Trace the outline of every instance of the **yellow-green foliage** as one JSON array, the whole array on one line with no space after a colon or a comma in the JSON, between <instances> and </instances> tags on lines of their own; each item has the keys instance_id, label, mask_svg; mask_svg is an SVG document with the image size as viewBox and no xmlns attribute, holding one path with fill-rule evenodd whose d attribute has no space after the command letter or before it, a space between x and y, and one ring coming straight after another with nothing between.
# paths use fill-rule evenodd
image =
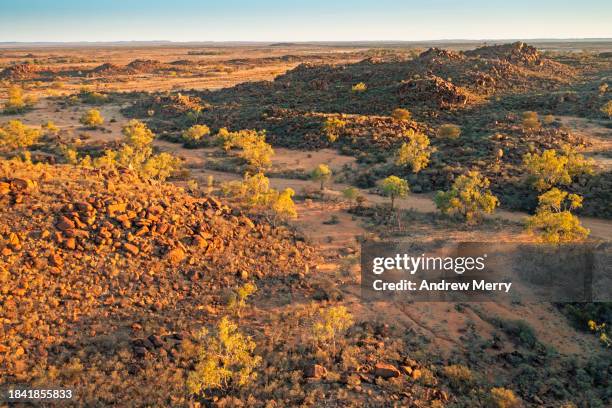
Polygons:
<instances>
[{"instance_id":1,"label":"yellow-green foliage","mask_svg":"<svg viewBox=\"0 0 612 408\"><path fill-rule=\"evenodd\" d=\"M544 116L543 121L544 124L546 125L550 125L555 121L555 117L554 116L549 114L549 115Z\"/></svg>"},{"instance_id":2,"label":"yellow-green foliage","mask_svg":"<svg viewBox=\"0 0 612 408\"><path fill-rule=\"evenodd\" d=\"M181 166L181 161L179 158L168 153L163 152L159 154L151 156L145 160L142 166L141 174L145 177L163 181L179 170Z\"/></svg>"},{"instance_id":3,"label":"yellow-green foliage","mask_svg":"<svg viewBox=\"0 0 612 408\"><path fill-rule=\"evenodd\" d=\"M297 210L292 197L296 194L294 190L290 188L286 188L285 190L280 193L273 203L272 208L276 216L284 220L297 218Z\"/></svg>"},{"instance_id":4,"label":"yellow-green foliage","mask_svg":"<svg viewBox=\"0 0 612 408\"><path fill-rule=\"evenodd\" d=\"M320 310L313 324L312 331L313 339L316 345L321 346L331 343L333 355L334 353L335 355L337 338L345 333L348 328L352 326L353 322L353 317L347 310L345 306L332 306Z\"/></svg>"},{"instance_id":5,"label":"yellow-green foliage","mask_svg":"<svg viewBox=\"0 0 612 408\"><path fill-rule=\"evenodd\" d=\"M544 242L555 243L578 241L582 240L587 237L590 231L582 226L578 218L570 212L582 206L582 197L578 195L573 194L554 188L538 197L539 204L537 209L535 215L527 218L526 226L529 231L538 232L540 237Z\"/></svg>"},{"instance_id":6,"label":"yellow-green foliage","mask_svg":"<svg viewBox=\"0 0 612 408\"><path fill-rule=\"evenodd\" d=\"M488 400L488 407L493 408L518 408L522 406L520 399L515 395L513 391L500 387L492 388Z\"/></svg>"},{"instance_id":7,"label":"yellow-green foliage","mask_svg":"<svg viewBox=\"0 0 612 408\"><path fill-rule=\"evenodd\" d=\"M330 168L325 164L319 164L316 168L312 170L310 175L312 180L320 183L320 189L323 190L325 182L329 181L332 176L332 172Z\"/></svg>"},{"instance_id":8,"label":"yellow-green foliage","mask_svg":"<svg viewBox=\"0 0 612 408\"><path fill-rule=\"evenodd\" d=\"M223 193L239 200L242 205L252 210L258 210L264 212L270 211L276 216L282 219L297 217L297 212L292 199L294 191L289 188L280 193L269 186L269 179L262 173L258 173L252 176L246 173L242 181L233 181L226 183L222 186Z\"/></svg>"},{"instance_id":9,"label":"yellow-green foliage","mask_svg":"<svg viewBox=\"0 0 612 408\"><path fill-rule=\"evenodd\" d=\"M195 143L199 142L206 136L210 135L210 130L208 126L204 125L194 125L189 128L182 133L182 138L184 142L189 143Z\"/></svg>"},{"instance_id":10,"label":"yellow-green foliage","mask_svg":"<svg viewBox=\"0 0 612 408\"><path fill-rule=\"evenodd\" d=\"M348 201L352 203L358 199L356 198L360 195L358 190L354 187L346 187L348 188L344 189L342 193L344 198L348 200Z\"/></svg>"},{"instance_id":11,"label":"yellow-green foliage","mask_svg":"<svg viewBox=\"0 0 612 408\"><path fill-rule=\"evenodd\" d=\"M445 214L454 214L460 216L469 223L478 221L483 215L492 213L499 204L499 200L489 190L490 181L481 175L476 171L471 171L464 175L459 176L454 182L451 189L445 192L438 192L433 200L440 211Z\"/></svg>"},{"instance_id":12,"label":"yellow-green foliage","mask_svg":"<svg viewBox=\"0 0 612 408\"><path fill-rule=\"evenodd\" d=\"M225 128L221 128L216 137L217 143L223 146L224 150L229 151L234 148L238 148L242 149L238 156L246 161L251 169L257 171L261 171L269 167L271 163L271 159L274 154L273 148L265 142L266 138L266 134L265 130L260 131L252 130L242 130L235 132L230 132Z\"/></svg>"},{"instance_id":13,"label":"yellow-green foliage","mask_svg":"<svg viewBox=\"0 0 612 408\"><path fill-rule=\"evenodd\" d=\"M429 138L424 134L410 129L403 134L409 140L401 145L397 153L395 163L399 166L410 166L413 172L417 173L426 167L429 163L430 156L432 152Z\"/></svg>"},{"instance_id":14,"label":"yellow-green foliage","mask_svg":"<svg viewBox=\"0 0 612 408\"><path fill-rule=\"evenodd\" d=\"M271 145L262 140L255 140L253 141L249 140L242 144L242 150L239 154L239 157L246 161L251 169L257 171L262 171L270 167L272 158L274 154L274 151Z\"/></svg>"},{"instance_id":15,"label":"yellow-green foliage","mask_svg":"<svg viewBox=\"0 0 612 408\"><path fill-rule=\"evenodd\" d=\"M394 119L406 121L411 119L411 112L406 109L401 108L397 108L395 109L394 109L391 115Z\"/></svg>"},{"instance_id":16,"label":"yellow-green foliage","mask_svg":"<svg viewBox=\"0 0 612 408\"><path fill-rule=\"evenodd\" d=\"M94 128L103 124L104 123L104 119L99 111L95 109L90 109L82 115L79 120L81 124L90 128Z\"/></svg>"},{"instance_id":17,"label":"yellow-green foliage","mask_svg":"<svg viewBox=\"0 0 612 408\"><path fill-rule=\"evenodd\" d=\"M4 106L4 112L8 114L13 114L20 113L34 106L36 102L36 98L32 96L23 97L23 91L20 87L16 86L12 86L8 88L8 97L7 101Z\"/></svg>"},{"instance_id":18,"label":"yellow-green foliage","mask_svg":"<svg viewBox=\"0 0 612 408\"><path fill-rule=\"evenodd\" d=\"M229 386L240 387L248 384L258 376L255 370L261 363L261 357L253 354L256 347L255 341L240 332L238 326L226 317L223 317L214 331L210 332L204 329L200 332L200 340L202 344L198 350L198 360L194 370L189 375L187 381L187 387L190 393L204 396L207 391L215 389L225 390Z\"/></svg>"},{"instance_id":19,"label":"yellow-green foliage","mask_svg":"<svg viewBox=\"0 0 612 408\"><path fill-rule=\"evenodd\" d=\"M612 347L612 340L608 334L608 326L604 323L598 324L592 320L588 320L588 326L591 331L597 334L602 344L607 347Z\"/></svg>"},{"instance_id":20,"label":"yellow-green foliage","mask_svg":"<svg viewBox=\"0 0 612 408\"><path fill-rule=\"evenodd\" d=\"M604 104L601 108L600 111L610 118L612 118L612 100L610 100Z\"/></svg>"},{"instance_id":21,"label":"yellow-green foliage","mask_svg":"<svg viewBox=\"0 0 612 408\"><path fill-rule=\"evenodd\" d=\"M438 130L437 135L438 137L446 139L454 140L459 138L461 134L461 129L459 126L452 124L442 124Z\"/></svg>"},{"instance_id":22,"label":"yellow-green foliage","mask_svg":"<svg viewBox=\"0 0 612 408\"><path fill-rule=\"evenodd\" d=\"M0 147L11 149L25 148L34 144L41 136L41 130L26 126L20 120L10 120L10 121L0 126Z\"/></svg>"},{"instance_id":23,"label":"yellow-green foliage","mask_svg":"<svg viewBox=\"0 0 612 408\"><path fill-rule=\"evenodd\" d=\"M522 125L525 130L534 130L539 128L540 126L540 122L537 113L532 111L527 111L522 113L521 118L522 116Z\"/></svg>"},{"instance_id":24,"label":"yellow-green foliage","mask_svg":"<svg viewBox=\"0 0 612 408\"><path fill-rule=\"evenodd\" d=\"M98 92L92 91L85 87L80 89L78 96L84 103L93 104L100 104L104 103L108 100L108 96Z\"/></svg>"},{"instance_id":25,"label":"yellow-green foliage","mask_svg":"<svg viewBox=\"0 0 612 408\"><path fill-rule=\"evenodd\" d=\"M328 139L331 143L335 142L338 138L341 131L346 125L346 121L342 120L338 118L331 117L326 119L326 120L323 124L323 129Z\"/></svg>"},{"instance_id":26,"label":"yellow-green foliage","mask_svg":"<svg viewBox=\"0 0 612 408\"><path fill-rule=\"evenodd\" d=\"M42 128L46 130L49 134L56 135L58 134L60 130L59 127L56 126L54 122L50 121L48 121Z\"/></svg>"},{"instance_id":27,"label":"yellow-green foliage","mask_svg":"<svg viewBox=\"0 0 612 408\"><path fill-rule=\"evenodd\" d=\"M180 170L181 164L180 159L168 153L161 153L154 156L151 144L155 136L145 124L136 120L132 120L127 125L123 127L122 132L125 138L125 143L118 151L106 150L104 155L93 160L93 167L112 169L118 165L124 167L134 170L144 177L163 181L174 173Z\"/></svg>"},{"instance_id":28,"label":"yellow-green foliage","mask_svg":"<svg viewBox=\"0 0 612 408\"><path fill-rule=\"evenodd\" d=\"M451 385L456 389L460 389L464 387L468 386L473 383L474 379L474 375L468 367L461 365L452 365L444 367L443 371L444 375L448 378Z\"/></svg>"},{"instance_id":29,"label":"yellow-green foliage","mask_svg":"<svg viewBox=\"0 0 612 408\"><path fill-rule=\"evenodd\" d=\"M154 135L147 125L140 121L134 119L129 121L127 125L122 128L122 133L126 140L127 144L137 149L143 149L148 148L154 139Z\"/></svg>"},{"instance_id":30,"label":"yellow-green foliage","mask_svg":"<svg viewBox=\"0 0 612 408\"><path fill-rule=\"evenodd\" d=\"M577 153L568 146L564 146L560 153L553 149L545 150L542 154L534 153L526 153L523 158L523 166L528 175L530 183L539 191L547 190L556 185L566 185L570 184L575 176L582 174L592 174L594 163L593 159L587 159L582 155Z\"/></svg>"},{"instance_id":31,"label":"yellow-green foliage","mask_svg":"<svg viewBox=\"0 0 612 408\"><path fill-rule=\"evenodd\" d=\"M251 282L247 282L242 286L233 291L228 303L228 309L234 314L238 317L241 317L242 311L246 305L247 298L257 291L257 286Z\"/></svg>"},{"instance_id":32,"label":"yellow-green foliage","mask_svg":"<svg viewBox=\"0 0 612 408\"><path fill-rule=\"evenodd\" d=\"M407 196L409 190L409 186L407 181L396 176L391 175L381 181L380 186L382 191L384 195L390 197L391 203L391 208L394 208L394 201L397 197L401 198Z\"/></svg>"},{"instance_id":33,"label":"yellow-green foliage","mask_svg":"<svg viewBox=\"0 0 612 408\"><path fill-rule=\"evenodd\" d=\"M78 153L75 149L67 147L68 146L63 146L61 149L65 162L69 164L76 165L79 163L78 157Z\"/></svg>"},{"instance_id":34,"label":"yellow-green foliage","mask_svg":"<svg viewBox=\"0 0 612 408\"><path fill-rule=\"evenodd\" d=\"M361 93L366 91L367 90L367 86L365 83L361 82L358 83L352 86L351 90L355 93Z\"/></svg>"}]
</instances>

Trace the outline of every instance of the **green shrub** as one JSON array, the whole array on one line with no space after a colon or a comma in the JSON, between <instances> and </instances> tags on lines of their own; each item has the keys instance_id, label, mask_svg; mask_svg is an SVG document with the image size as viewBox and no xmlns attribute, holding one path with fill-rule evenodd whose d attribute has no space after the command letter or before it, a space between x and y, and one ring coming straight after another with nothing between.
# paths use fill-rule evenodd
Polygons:
<instances>
[{"instance_id":1,"label":"green shrub","mask_svg":"<svg viewBox=\"0 0 612 408\"><path fill-rule=\"evenodd\" d=\"M331 143L335 142L339 136L340 132L346 125L346 121L336 118L331 117L326 119L326 120L323 124L323 130L326 135L328 139Z\"/></svg>"},{"instance_id":2,"label":"green shrub","mask_svg":"<svg viewBox=\"0 0 612 408\"><path fill-rule=\"evenodd\" d=\"M333 355L336 355L336 345L338 337L346 332L347 329L353 325L353 317L344 306L332 306L320 310L313 324L312 329L313 339L316 345L320 347L324 346L331 345Z\"/></svg>"},{"instance_id":3,"label":"green shrub","mask_svg":"<svg viewBox=\"0 0 612 408\"><path fill-rule=\"evenodd\" d=\"M609 118L612 118L612 100L610 100L604 104L600 109L601 112Z\"/></svg>"},{"instance_id":4,"label":"green shrub","mask_svg":"<svg viewBox=\"0 0 612 408\"><path fill-rule=\"evenodd\" d=\"M491 408L518 408L522 406L520 399L516 396L512 390L507 389L500 387L491 389L489 397L487 406Z\"/></svg>"},{"instance_id":5,"label":"green shrub","mask_svg":"<svg viewBox=\"0 0 612 408\"><path fill-rule=\"evenodd\" d=\"M450 383L453 388L460 390L466 387L471 385L474 381L474 375L468 367L461 365L452 365L444 367L443 371L444 375L448 378Z\"/></svg>"},{"instance_id":6,"label":"green shrub","mask_svg":"<svg viewBox=\"0 0 612 408\"><path fill-rule=\"evenodd\" d=\"M499 200L490 192L489 187L490 183L488 179L482 176L477 171L470 171L466 175L462 175L457 178L448 192L438 192L433 200L440 211L445 214L453 214L458 215L469 223L476 222L480 220L484 214L491 214L499 204Z\"/></svg>"},{"instance_id":7,"label":"green shrub","mask_svg":"<svg viewBox=\"0 0 612 408\"><path fill-rule=\"evenodd\" d=\"M24 97L22 88L16 86L12 86L8 88L8 97L7 101L4 106L4 113L10 114L14 114L21 113L28 109L32 108L36 102L36 98L32 96Z\"/></svg>"}]
</instances>

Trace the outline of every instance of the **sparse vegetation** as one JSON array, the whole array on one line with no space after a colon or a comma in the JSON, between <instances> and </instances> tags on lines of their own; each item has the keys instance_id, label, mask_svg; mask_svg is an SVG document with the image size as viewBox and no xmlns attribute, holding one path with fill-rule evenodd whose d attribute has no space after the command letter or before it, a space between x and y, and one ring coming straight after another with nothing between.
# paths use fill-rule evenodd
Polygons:
<instances>
[{"instance_id":1,"label":"sparse vegetation","mask_svg":"<svg viewBox=\"0 0 612 408\"><path fill-rule=\"evenodd\" d=\"M318 347L324 347L327 345L331 345L332 357L337 353L336 345L339 336L343 335L346 330L353 324L353 317L348 311L345 306L330 306L319 311L318 315L313 324L312 329L313 340Z\"/></svg>"},{"instance_id":2,"label":"sparse vegetation","mask_svg":"<svg viewBox=\"0 0 612 408\"><path fill-rule=\"evenodd\" d=\"M205 137L210 135L210 129L205 125L193 125L182 133L182 139L186 146L194 146L202 142Z\"/></svg>"},{"instance_id":3,"label":"sparse vegetation","mask_svg":"<svg viewBox=\"0 0 612 408\"><path fill-rule=\"evenodd\" d=\"M522 124L523 128L527 131L535 130L539 128L541 124L540 123L539 118L537 113L532 111L526 111L521 115L522 119Z\"/></svg>"},{"instance_id":4,"label":"sparse vegetation","mask_svg":"<svg viewBox=\"0 0 612 408\"><path fill-rule=\"evenodd\" d=\"M361 93L366 91L367 90L367 86L365 83L361 82L357 83L358 84L353 85L351 89L353 93Z\"/></svg>"},{"instance_id":5,"label":"sparse vegetation","mask_svg":"<svg viewBox=\"0 0 612 408\"><path fill-rule=\"evenodd\" d=\"M441 212L445 214L456 214L469 223L478 222L484 214L491 214L499 204L499 200L493 195L489 189L490 181L477 172L468 172L468 174L459 176L455 181L449 191L445 192L438 192L434 199L436 205Z\"/></svg>"},{"instance_id":6,"label":"sparse vegetation","mask_svg":"<svg viewBox=\"0 0 612 408\"><path fill-rule=\"evenodd\" d=\"M522 404L519 398L515 395L513 391L505 388L499 387L495 387L497 388L492 388L490 392L488 404L490 408L520 408Z\"/></svg>"},{"instance_id":7,"label":"sparse vegetation","mask_svg":"<svg viewBox=\"0 0 612 408\"><path fill-rule=\"evenodd\" d=\"M612 118L612 100L610 100L604 104L601 108L600 111L609 118Z\"/></svg>"},{"instance_id":8,"label":"sparse vegetation","mask_svg":"<svg viewBox=\"0 0 612 408\"><path fill-rule=\"evenodd\" d=\"M37 103L36 99L32 96L24 96L22 88L16 86L12 86L8 88L8 98L4 106L4 113L8 114L12 114L23 113L25 110L30 109Z\"/></svg>"}]
</instances>

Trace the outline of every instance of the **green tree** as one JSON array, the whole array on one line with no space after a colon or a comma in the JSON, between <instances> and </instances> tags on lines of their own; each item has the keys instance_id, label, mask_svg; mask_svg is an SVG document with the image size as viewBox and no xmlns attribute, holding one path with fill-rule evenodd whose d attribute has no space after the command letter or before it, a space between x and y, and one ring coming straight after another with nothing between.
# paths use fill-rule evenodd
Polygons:
<instances>
[{"instance_id":1,"label":"green tree","mask_svg":"<svg viewBox=\"0 0 612 408\"><path fill-rule=\"evenodd\" d=\"M417 173L426 167L429 163L430 156L433 150L430 146L430 139L424 134L410 129L403 135L409 140L401 145L397 153L395 163L399 166L410 166L413 172Z\"/></svg>"},{"instance_id":2,"label":"green tree","mask_svg":"<svg viewBox=\"0 0 612 408\"><path fill-rule=\"evenodd\" d=\"M297 218L297 210L293 198L295 194L294 190L290 188L287 188L281 192L275 199L272 206L272 210L276 216L282 219L293 219Z\"/></svg>"},{"instance_id":3,"label":"green tree","mask_svg":"<svg viewBox=\"0 0 612 408\"><path fill-rule=\"evenodd\" d=\"M384 195L390 197L391 203L391 208L394 209L394 204L395 198L399 198L406 197L409 191L409 186L407 181L396 176L392 175L381 181L380 186L382 191Z\"/></svg>"},{"instance_id":4,"label":"green tree","mask_svg":"<svg viewBox=\"0 0 612 408\"><path fill-rule=\"evenodd\" d=\"M553 187L552 189L538 197L539 204L535 214L526 220L526 226L529 231L538 233L540 237L544 242L553 243L570 242L584 240L589 234L589 230L583 227L577 217L571 213L571 210L581 208L583 200L581 196L563 191Z\"/></svg>"},{"instance_id":5,"label":"green tree","mask_svg":"<svg viewBox=\"0 0 612 408\"><path fill-rule=\"evenodd\" d=\"M179 170L181 166L181 160L177 157L163 151L161 154L153 155L143 162L141 174L145 177L163 181Z\"/></svg>"},{"instance_id":6,"label":"green tree","mask_svg":"<svg viewBox=\"0 0 612 408\"><path fill-rule=\"evenodd\" d=\"M215 389L225 390L230 386L238 387L247 385L257 377L255 370L261 363L261 357L253 354L256 347L255 341L240 332L238 326L224 316L219 323L215 331L209 332L204 329L200 332L200 340L202 344L198 350L198 361L193 372L188 373L187 388L193 394L205 396L205 392Z\"/></svg>"},{"instance_id":7,"label":"green tree","mask_svg":"<svg viewBox=\"0 0 612 408\"><path fill-rule=\"evenodd\" d=\"M344 189L342 193L344 198L348 200L351 205L353 205L357 200L360 195L359 190L354 187L346 187L348 188Z\"/></svg>"},{"instance_id":8,"label":"green tree","mask_svg":"<svg viewBox=\"0 0 612 408\"><path fill-rule=\"evenodd\" d=\"M20 120L11 120L0 126L0 147L4 147L10 149L17 149L29 147L35 143L41 137L41 131L38 129L26 126Z\"/></svg>"},{"instance_id":9,"label":"green tree","mask_svg":"<svg viewBox=\"0 0 612 408\"><path fill-rule=\"evenodd\" d=\"M104 118L98 110L94 109L90 109L82 115L80 119L79 118L80 123L89 128L95 128L102 125L104 122Z\"/></svg>"},{"instance_id":10,"label":"green tree","mask_svg":"<svg viewBox=\"0 0 612 408\"><path fill-rule=\"evenodd\" d=\"M239 153L239 157L246 161L251 169L260 172L270 167L272 158L274 151L271 145L262 140L256 140L252 141L250 140L247 142L243 142L241 145L243 150Z\"/></svg>"},{"instance_id":11,"label":"green tree","mask_svg":"<svg viewBox=\"0 0 612 408\"><path fill-rule=\"evenodd\" d=\"M320 182L320 190L324 190L324 184L331 179L332 175L331 169L325 164L319 164L311 173L311 178L313 181Z\"/></svg>"},{"instance_id":12,"label":"green tree","mask_svg":"<svg viewBox=\"0 0 612 408\"><path fill-rule=\"evenodd\" d=\"M459 126L452 124L442 124L438 130L437 135L440 138L454 140L459 138L461 134L461 129Z\"/></svg>"},{"instance_id":13,"label":"green tree","mask_svg":"<svg viewBox=\"0 0 612 408\"><path fill-rule=\"evenodd\" d=\"M438 209L445 214L454 214L460 216L469 223L476 222L485 214L491 214L499 204L499 200L489 190L490 181L485 177L481 176L477 171L471 171L464 175L459 176L454 182L450 190L445 192L439 191L433 199Z\"/></svg>"}]
</instances>

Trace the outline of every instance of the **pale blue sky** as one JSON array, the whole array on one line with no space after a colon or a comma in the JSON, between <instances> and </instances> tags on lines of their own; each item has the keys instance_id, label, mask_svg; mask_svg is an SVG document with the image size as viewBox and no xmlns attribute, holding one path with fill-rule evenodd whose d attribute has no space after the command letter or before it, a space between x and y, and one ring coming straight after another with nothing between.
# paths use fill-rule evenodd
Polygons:
<instances>
[{"instance_id":1,"label":"pale blue sky","mask_svg":"<svg viewBox=\"0 0 612 408\"><path fill-rule=\"evenodd\" d=\"M134 40L209 41L295 41L354 40L402 40L548 38L575 38L612 37L612 0L567 1L563 0L516 0L508 1L480 0L424 0L420 1L360 0L325 1L321 0L286 1L274 0L247 1L243 0L176 0L170 1L148 0L0 0L0 41L109 41Z\"/></svg>"}]
</instances>

